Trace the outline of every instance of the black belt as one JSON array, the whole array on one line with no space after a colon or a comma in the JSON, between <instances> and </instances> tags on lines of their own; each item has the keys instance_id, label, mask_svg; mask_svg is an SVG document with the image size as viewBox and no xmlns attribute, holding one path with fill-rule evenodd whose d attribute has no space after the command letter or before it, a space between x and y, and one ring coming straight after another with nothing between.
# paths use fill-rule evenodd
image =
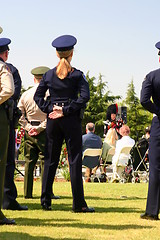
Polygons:
<instances>
[{"instance_id":1,"label":"black belt","mask_svg":"<svg viewBox=\"0 0 160 240\"><path fill-rule=\"evenodd\" d=\"M39 126L41 122L39 121L32 121L29 123L33 126Z\"/></svg>"},{"instance_id":2,"label":"black belt","mask_svg":"<svg viewBox=\"0 0 160 240\"><path fill-rule=\"evenodd\" d=\"M67 106L70 104L67 102L57 102L55 103L54 104L54 105L62 107Z\"/></svg>"}]
</instances>

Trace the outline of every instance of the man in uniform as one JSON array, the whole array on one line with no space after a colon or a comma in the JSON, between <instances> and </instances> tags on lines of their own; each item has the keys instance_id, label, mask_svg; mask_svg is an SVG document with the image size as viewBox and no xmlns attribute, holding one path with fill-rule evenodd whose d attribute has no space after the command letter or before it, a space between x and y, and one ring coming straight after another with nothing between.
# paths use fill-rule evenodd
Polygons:
<instances>
[{"instance_id":1,"label":"man in uniform","mask_svg":"<svg viewBox=\"0 0 160 240\"><path fill-rule=\"evenodd\" d=\"M46 120L46 114L41 111L33 99L33 97L38 86L42 78L43 74L47 72L50 68L43 66L33 68L31 72L34 76L34 80L35 86L24 92L21 97L18 104L18 108L22 111L22 115L19 121L21 125L25 130L24 152L25 158L25 166L24 189L24 197L27 198L32 198L33 186L33 175L34 169L38 159L40 159L41 163L41 167L42 171L41 174L43 177L44 161L45 138ZM53 198L58 198L58 197L53 194Z\"/></svg>"},{"instance_id":2,"label":"man in uniform","mask_svg":"<svg viewBox=\"0 0 160 240\"><path fill-rule=\"evenodd\" d=\"M16 200L17 196L17 191L16 186L14 182L15 159L15 125L17 121L18 116L17 105L17 100L19 99L21 90L21 79L18 70L12 64L8 63L6 63L11 71L13 77L14 83L14 89L15 87L14 95L9 99L10 109L10 118L9 123L10 127L9 134L9 140L8 147L7 160L5 176L4 188L3 203L3 209L18 210L26 210L29 208L25 206L21 206ZM0 33L2 32L2 28L0 26Z\"/></svg>"},{"instance_id":3,"label":"man in uniform","mask_svg":"<svg viewBox=\"0 0 160 240\"><path fill-rule=\"evenodd\" d=\"M146 209L145 213L141 215L142 220L143 219L156 220L160 219L158 217L160 206L160 100L159 102L160 96L160 68L158 69L153 71L148 74L143 82L141 91L141 95L140 99L142 106L150 112L154 114L150 131L149 148L149 184L147 202ZM160 55L160 42L158 42L155 46L159 50L158 55ZM160 62L160 57L159 60Z\"/></svg>"},{"instance_id":4,"label":"man in uniform","mask_svg":"<svg viewBox=\"0 0 160 240\"><path fill-rule=\"evenodd\" d=\"M16 186L14 182L15 161L15 126L18 121L18 115L19 113L17 109L17 102L20 96L21 88L21 79L18 70L11 64L7 63L7 64L11 71L13 76L15 89L14 95L9 99L11 105L12 111L12 118L10 121L10 130L9 137L8 152L6 170L4 188L3 207L3 209L18 210L28 210L28 206L23 206L18 203L16 199L17 197L17 191Z\"/></svg>"},{"instance_id":5,"label":"man in uniform","mask_svg":"<svg viewBox=\"0 0 160 240\"><path fill-rule=\"evenodd\" d=\"M9 115L5 108L7 105L7 101L14 93L14 84L13 77L8 67L5 63L6 60L7 62L9 48L8 46L11 42L11 40L7 38L0 38L0 137L0 188L0 225L9 224L15 224L14 220L7 219L2 212L1 209L3 197L4 186L5 174L7 157L7 153L9 137L9 123L8 119Z\"/></svg>"}]
</instances>

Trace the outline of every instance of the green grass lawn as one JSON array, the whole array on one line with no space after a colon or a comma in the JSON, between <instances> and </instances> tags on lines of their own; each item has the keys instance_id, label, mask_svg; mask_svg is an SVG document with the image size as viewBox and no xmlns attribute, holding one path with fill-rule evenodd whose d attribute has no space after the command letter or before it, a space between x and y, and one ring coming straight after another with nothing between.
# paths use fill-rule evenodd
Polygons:
<instances>
[{"instance_id":1,"label":"green grass lawn","mask_svg":"<svg viewBox=\"0 0 160 240\"><path fill-rule=\"evenodd\" d=\"M34 183L34 199L29 199L27 200L23 198L23 182L16 182L19 195L18 200L21 204L28 205L29 209L28 211L15 211L5 210L4 212L8 218L15 218L17 225L13 226L0 226L0 239L5 240L24 240L28 239L32 240L39 239L37 240L56 239L75 240L79 239L84 240L95 240L114 239L123 240L134 239L138 240L142 239L155 240L160 239L160 221L149 221L140 219L140 215L145 209L148 184L144 183L135 184L105 183L84 183L85 198L89 206L95 207L96 213L71 213L72 203L71 187L69 182L56 182L54 185L54 194L61 196L61 200L52 200L52 211L42 211L40 204L40 198L41 184L39 180Z\"/></svg>"}]
</instances>

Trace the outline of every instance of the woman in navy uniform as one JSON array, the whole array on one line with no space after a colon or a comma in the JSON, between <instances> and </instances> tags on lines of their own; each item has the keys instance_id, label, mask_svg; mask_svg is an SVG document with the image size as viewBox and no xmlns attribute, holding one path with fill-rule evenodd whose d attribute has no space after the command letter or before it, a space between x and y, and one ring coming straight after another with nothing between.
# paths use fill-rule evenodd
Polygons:
<instances>
[{"instance_id":1,"label":"woman in navy uniform","mask_svg":"<svg viewBox=\"0 0 160 240\"><path fill-rule=\"evenodd\" d=\"M140 100L143 107L153 114L153 118L150 132L149 147L149 185L147 201L146 209L145 213L141 215L141 218L146 219L154 220L158 220L158 217L160 205L160 68L149 73L146 77L142 85L141 96ZM159 42L154 46L160 50L160 42ZM154 101L151 101L151 97L152 99ZM159 52L158 54L160 55L160 51Z\"/></svg>"},{"instance_id":2,"label":"woman in navy uniform","mask_svg":"<svg viewBox=\"0 0 160 240\"><path fill-rule=\"evenodd\" d=\"M64 35L57 38L52 42L52 46L56 48L56 53L60 60L57 66L46 73L40 83L35 94L34 99L41 110L47 114L47 123L46 132L47 136L46 145L46 150L44 168L44 174L42 186L41 205L44 210L51 210L51 192L52 186L58 165L61 151L62 145L64 138L67 146L68 157L70 168L70 172L73 200L73 204L72 208L74 212L94 212L94 209L88 207L84 199L84 195L82 177L82 140L81 117L81 112L90 97L89 90L89 86L82 72L71 66L70 63L72 59L74 46L77 42L76 38L70 35ZM50 97L50 101L45 101L44 97L47 90L49 90Z\"/></svg>"}]
</instances>

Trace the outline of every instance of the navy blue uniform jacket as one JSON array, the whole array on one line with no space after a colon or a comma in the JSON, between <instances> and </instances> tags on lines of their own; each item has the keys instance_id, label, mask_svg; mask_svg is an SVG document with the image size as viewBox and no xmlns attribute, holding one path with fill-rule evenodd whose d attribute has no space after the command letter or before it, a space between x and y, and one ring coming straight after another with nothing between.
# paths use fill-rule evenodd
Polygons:
<instances>
[{"instance_id":1,"label":"navy blue uniform jacket","mask_svg":"<svg viewBox=\"0 0 160 240\"><path fill-rule=\"evenodd\" d=\"M40 83L35 94L34 99L38 106L43 112L48 113L52 112L54 104L59 104L57 105L63 106L63 112L64 116L78 114L80 114L80 110L85 107L86 102L88 101L90 96L89 91L89 86L82 72L81 71L74 68L73 71L70 72L66 78L62 80L57 77L56 72L56 68L54 68L45 73L43 77L43 78ZM45 94L48 89L49 89L49 93L50 97L49 101L44 99L45 95Z\"/></svg>"},{"instance_id":2,"label":"navy blue uniform jacket","mask_svg":"<svg viewBox=\"0 0 160 240\"><path fill-rule=\"evenodd\" d=\"M15 89L14 93L11 98L12 99L14 100L15 107L17 106L17 102L20 96L21 90L21 78L17 69L17 68L10 63L6 63L9 67L11 71L13 76Z\"/></svg>"},{"instance_id":3,"label":"navy blue uniform jacket","mask_svg":"<svg viewBox=\"0 0 160 240\"><path fill-rule=\"evenodd\" d=\"M154 117L152 121L151 132L150 136L155 137L156 137L160 136L160 95L160 68L149 73L146 77L142 84L142 87L140 101L143 107L149 111L150 112L157 115L157 116Z\"/></svg>"}]
</instances>

